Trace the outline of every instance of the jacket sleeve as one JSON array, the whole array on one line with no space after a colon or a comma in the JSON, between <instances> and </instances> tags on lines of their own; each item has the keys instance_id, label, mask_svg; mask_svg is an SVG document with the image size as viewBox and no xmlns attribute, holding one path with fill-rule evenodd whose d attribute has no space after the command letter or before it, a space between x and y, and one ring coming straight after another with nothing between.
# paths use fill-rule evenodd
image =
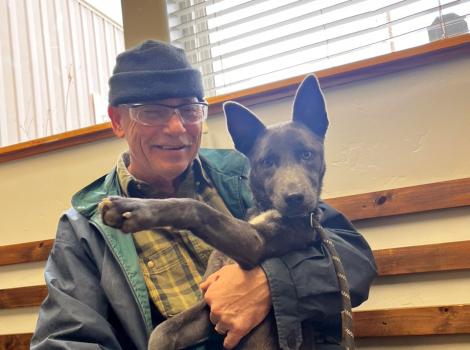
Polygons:
<instances>
[{"instance_id":1,"label":"jacket sleeve","mask_svg":"<svg viewBox=\"0 0 470 350\"><path fill-rule=\"evenodd\" d=\"M78 241L74 233L74 229L65 214L60 220L56 239L45 268L45 278L49 294L41 306L35 332L32 339L31 346L32 350L71 349L77 350L100 349L108 349L119 350L121 346L111 325L108 321L110 310L107 300L100 286L100 274L96 264L83 246Z\"/></svg>"},{"instance_id":2,"label":"jacket sleeve","mask_svg":"<svg viewBox=\"0 0 470 350\"><path fill-rule=\"evenodd\" d=\"M340 338L340 312L342 308L342 302L340 290L332 260L320 240L316 240L313 244L303 251L296 251L279 258L273 258L265 261L262 266L267 276L270 287L274 312L278 329L279 343L283 349L298 349L302 341L301 321L308 319L312 321L316 329L328 337ZM376 275L376 268L371 249L366 241L343 215L322 202L320 206L323 212L321 223L333 241L342 261L348 280L353 308L367 300L370 286Z\"/></svg>"}]
</instances>

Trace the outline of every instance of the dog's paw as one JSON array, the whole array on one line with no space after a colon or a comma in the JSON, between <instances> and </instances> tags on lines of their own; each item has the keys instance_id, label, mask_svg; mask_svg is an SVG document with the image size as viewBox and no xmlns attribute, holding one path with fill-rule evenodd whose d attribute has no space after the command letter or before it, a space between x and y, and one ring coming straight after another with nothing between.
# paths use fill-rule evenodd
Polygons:
<instances>
[{"instance_id":1,"label":"dog's paw","mask_svg":"<svg viewBox=\"0 0 470 350\"><path fill-rule=\"evenodd\" d=\"M249 223L254 226L259 226L263 225L263 226L275 223L282 219L282 215L277 210L273 209L262 213L254 217L249 220Z\"/></svg>"},{"instance_id":2,"label":"dog's paw","mask_svg":"<svg viewBox=\"0 0 470 350\"><path fill-rule=\"evenodd\" d=\"M130 233L152 228L152 215L144 199L128 198L113 196L112 197L108 197L102 200L98 207L101 214L102 220L106 225L117 228L126 233Z\"/></svg>"}]
</instances>

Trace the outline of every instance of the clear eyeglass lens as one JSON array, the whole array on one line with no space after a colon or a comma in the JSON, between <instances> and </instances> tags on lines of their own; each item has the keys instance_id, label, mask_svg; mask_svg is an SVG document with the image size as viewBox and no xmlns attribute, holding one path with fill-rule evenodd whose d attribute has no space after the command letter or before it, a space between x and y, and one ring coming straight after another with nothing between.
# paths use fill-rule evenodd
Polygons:
<instances>
[{"instance_id":1,"label":"clear eyeglass lens","mask_svg":"<svg viewBox=\"0 0 470 350\"><path fill-rule=\"evenodd\" d=\"M147 125L164 125L169 121L176 110L178 110L184 124L193 124L203 121L207 116L207 105L194 103L175 107L160 105L146 105L132 108L131 112L137 121Z\"/></svg>"}]
</instances>

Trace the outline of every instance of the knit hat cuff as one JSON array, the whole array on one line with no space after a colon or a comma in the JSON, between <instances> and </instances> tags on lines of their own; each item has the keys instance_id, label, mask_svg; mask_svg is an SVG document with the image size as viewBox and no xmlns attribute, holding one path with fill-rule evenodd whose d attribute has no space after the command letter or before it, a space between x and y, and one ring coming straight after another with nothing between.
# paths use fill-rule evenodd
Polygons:
<instances>
[{"instance_id":1,"label":"knit hat cuff","mask_svg":"<svg viewBox=\"0 0 470 350\"><path fill-rule=\"evenodd\" d=\"M204 90L202 84L201 74L198 70L190 68L182 68L182 69L155 71L140 71L124 72L115 74L110 78L109 105L114 106L121 104L137 103L155 101L168 98L189 97L195 97L201 101L204 99Z\"/></svg>"}]
</instances>

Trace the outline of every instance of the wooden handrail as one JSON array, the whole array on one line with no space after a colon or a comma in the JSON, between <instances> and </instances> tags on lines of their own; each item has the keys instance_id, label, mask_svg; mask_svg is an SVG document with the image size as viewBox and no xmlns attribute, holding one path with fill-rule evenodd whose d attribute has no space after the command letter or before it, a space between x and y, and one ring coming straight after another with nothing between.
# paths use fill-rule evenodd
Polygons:
<instances>
[{"instance_id":1,"label":"wooden handrail","mask_svg":"<svg viewBox=\"0 0 470 350\"><path fill-rule=\"evenodd\" d=\"M389 309L381 310L359 311L353 312L355 333L356 338L407 336L430 335L470 334L470 305L445 305L443 306L435 306ZM12 334L0 335L0 350L28 350L32 333L24 333L22 334Z\"/></svg>"},{"instance_id":2,"label":"wooden handrail","mask_svg":"<svg viewBox=\"0 0 470 350\"><path fill-rule=\"evenodd\" d=\"M0 335L0 350L30 350L30 342L32 337L32 333L23 333L21 334L10 334Z\"/></svg>"},{"instance_id":3,"label":"wooden handrail","mask_svg":"<svg viewBox=\"0 0 470 350\"><path fill-rule=\"evenodd\" d=\"M376 250L373 252L375 257L379 276L382 277L387 276L429 272L453 271L458 270L470 270L470 241L457 242L441 243L417 246ZM5 289L0 289L0 309L9 309L22 307L39 306L48 293L45 285L38 286L33 286Z\"/></svg>"},{"instance_id":4,"label":"wooden handrail","mask_svg":"<svg viewBox=\"0 0 470 350\"><path fill-rule=\"evenodd\" d=\"M470 178L464 178L462 179L452 180L420 185L367 193L340 197L327 199L325 201L332 206L343 213L352 221L356 220L422 212L433 210L466 206L470 206Z\"/></svg>"},{"instance_id":5,"label":"wooden handrail","mask_svg":"<svg viewBox=\"0 0 470 350\"><path fill-rule=\"evenodd\" d=\"M9 309L23 307L28 307L39 306L46 297L48 293L46 286L40 285L35 286L21 287L6 289L0 289L0 309Z\"/></svg>"},{"instance_id":6,"label":"wooden handrail","mask_svg":"<svg viewBox=\"0 0 470 350\"><path fill-rule=\"evenodd\" d=\"M463 305L431 306L380 310L362 311L354 312L355 334L357 338L374 337L407 336L430 335L459 334L470 334L470 305Z\"/></svg>"},{"instance_id":7,"label":"wooden handrail","mask_svg":"<svg viewBox=\"0 0 470 350\"><path fill-rule=\"evenodd\" d=\"M113 137L113 132L111 128L111 123L108 122L58 134L16 144L4 147L0 147L0 163L6 162L31 156L56 150L92 142Z\"/></svg>"},{"instance_id":8,"label":"wooden handrail","mask_svg":"<svg viewBox=\"0 0 470 350\"><path fill-rule=\"evenodd\" d=\"M12 245L0 246L0 266L43 261L47 259L48 256L54 242L53 238L48 240L45 240L15 244Z\"/></svg>"},{"instance_id":9,"label":"wooden handrail","mask_svg":"<svg viewBox=\"0 0 470 350\"><path fill-rule=\"evenodd\" d=\"M434 244L395 248L377 250L373 251L376 262L379 276L401 275L408 274L428 272L450 271L470 269L470 241L457 241L459 242L438 243Z\"/></svg>"},{"instance_id":10,"label":"wooden handrail","mask_svg":"<svg viewBox=\"0 0 470 350\"><path fill-rule=\"evenodd\" d=\"M316 72L322 88L343 85L347 83L379 76L424 65L470 54L470 33L436 41L420 46L327 69ZM109 122L64 133L28 141L5 147L0 147L0 163L60 149L112 137L113 134ZM305 75L295 77L228 94L213 97L208 99L210 106L209 115L220 113L224 102L230 100L234 100L242 103L247 106L273 101L294 95L298 85Z\"/></svg>"}]
</instances>

